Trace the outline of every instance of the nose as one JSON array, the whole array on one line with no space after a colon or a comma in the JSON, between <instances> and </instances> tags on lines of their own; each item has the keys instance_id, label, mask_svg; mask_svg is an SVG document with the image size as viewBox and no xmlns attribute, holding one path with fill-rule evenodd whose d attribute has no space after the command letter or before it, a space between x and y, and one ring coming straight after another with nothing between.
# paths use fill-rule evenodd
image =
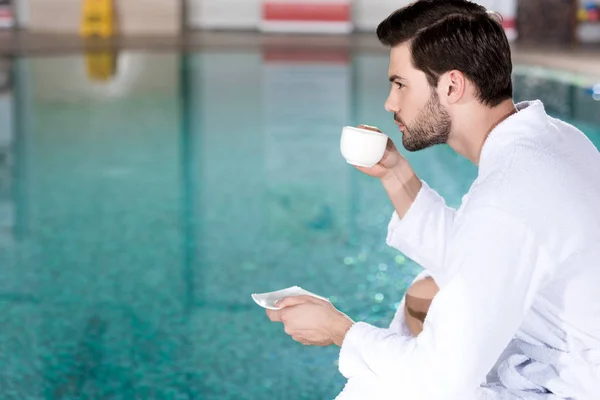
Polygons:
<instances>
[{"instance_id":1,"label":"nose","mask_svg":"<svg viewBox=\"0 0 600 400\"><path fill-rule=\"evenodd\" d=\"M393 101L391 93L390 94L385 102L384 106L385 110L389 112L396 113L399 111L399 107L397 106L396 102Z\"/></svg>"}]
</instances>

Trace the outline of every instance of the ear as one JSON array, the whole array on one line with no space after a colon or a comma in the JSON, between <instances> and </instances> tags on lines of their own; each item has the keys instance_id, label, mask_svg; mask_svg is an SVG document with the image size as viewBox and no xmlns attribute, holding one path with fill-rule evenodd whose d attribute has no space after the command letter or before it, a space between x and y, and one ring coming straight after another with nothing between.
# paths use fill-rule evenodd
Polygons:
<instances>
[{"instance_id":1,"label":"ear","mask_svg":"<svg viewBox=\"0 0 600 400\"><path fill-rule=\"evenodd\" d=\"M438 87L438 92L440 99L444 99L445 104L454 104L460 101L465 94L467 82L463 73L457 70L452 70L442 75L439 80Z\"/></svg>"}]
</instances>

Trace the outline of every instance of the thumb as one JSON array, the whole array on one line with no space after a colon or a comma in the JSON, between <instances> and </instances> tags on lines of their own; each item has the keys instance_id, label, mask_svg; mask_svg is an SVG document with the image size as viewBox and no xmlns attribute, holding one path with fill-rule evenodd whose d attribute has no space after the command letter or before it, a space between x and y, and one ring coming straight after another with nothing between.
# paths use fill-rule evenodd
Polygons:
<instances>
[{"instance_id":1,"label":"thumb","mask_svg":"<svg viewBox=\"0 0 600 400\"><path fill-rule=\"evenodd\" d=\"M276 305L277 307L282 308L294 306L311 302L315 299L311 296L303 295L299 295L301 296L292 296L284 298L277 302Z\"/></svg>"}]
</instances>

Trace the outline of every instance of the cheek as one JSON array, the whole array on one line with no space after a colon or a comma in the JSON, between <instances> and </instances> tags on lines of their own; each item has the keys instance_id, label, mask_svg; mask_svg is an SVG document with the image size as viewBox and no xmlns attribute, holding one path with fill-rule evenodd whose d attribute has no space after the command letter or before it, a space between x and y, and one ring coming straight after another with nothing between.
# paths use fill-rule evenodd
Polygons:
<instances>
[{"instance_id":1,"label":"cheek","mask_svg":"<svg viewBox=\"0 0 600 400\"><path fill-rule=\"evenodd\" d=\"M405 89L400 96L402 104L401 111L401 117L407 121L411 121L415 118L418 113L418 105L412 94Z\"/></svg>"},{"instance_id":2,"label":"cheek","mask_svg":"<svg viewBox=\"0 0 600 400\"><path fill-rule=\"evenodd\" d=\"M429 93L425 89L425 93L417 91L406 93L404 99L403 99L406 118L411 121L418 117L421 111L426 107L429 97L426 93Z\"/></svg>"},{"instance_id":3,"label":"cheek","mask_svg":"<svg viewBox=\"0 0 600 400\"><path fill-rule=\"evenodd\" d=\"M421 90L418 93L415 99L415 104L421 109L425 107L430 100L431 98L431 89L428 87L426 87Z\"/></svg>"}]
</instances>

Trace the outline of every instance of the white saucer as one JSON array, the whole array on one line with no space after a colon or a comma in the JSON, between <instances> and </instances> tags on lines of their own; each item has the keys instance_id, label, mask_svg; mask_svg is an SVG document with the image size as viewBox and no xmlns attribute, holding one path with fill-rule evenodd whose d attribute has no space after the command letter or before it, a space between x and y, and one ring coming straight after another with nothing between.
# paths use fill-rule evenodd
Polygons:
<instances>
[{"instance_id":1,"label":"white saucer","mask_svg":"<svg viewBox=\"0 0 600 400\"><path fill-rule=\"evenodd\" d=\"M276 291L251 295L253 299L258 305L267 309L275 310L279 310L281 308L274 306L278 301L286 297L298 296L303 295L307 295L315 297L323 300L328 301L327 299L323 297L310 292L303 289L297 286L287 288Z\"/></svg>"}]
</instances>

